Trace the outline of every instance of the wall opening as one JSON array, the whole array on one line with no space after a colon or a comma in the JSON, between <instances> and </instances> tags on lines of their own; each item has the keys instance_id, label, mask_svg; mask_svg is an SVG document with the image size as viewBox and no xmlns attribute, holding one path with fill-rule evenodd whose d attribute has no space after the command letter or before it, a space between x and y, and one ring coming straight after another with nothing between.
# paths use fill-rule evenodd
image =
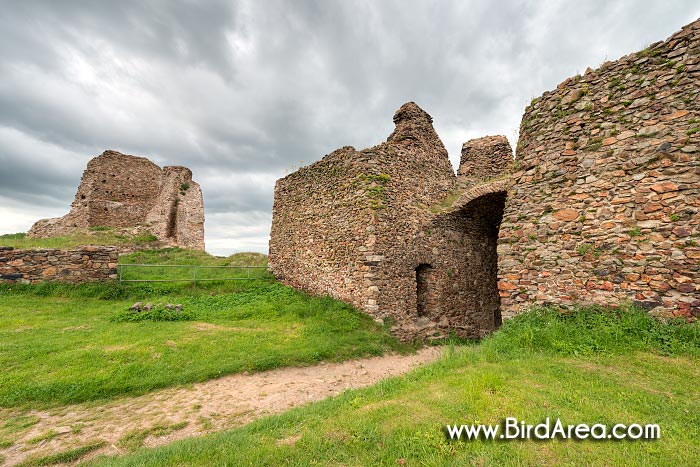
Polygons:
<instances>
[{"instance_id":1,"label":"wall opening","mask_svg":"<svg viewBox=\"0 0 700 467\"><path fill-rule=\"evenodd\" d=\"M472 315L469 320L481 329L496 330L502 323L500 304L500 296L498 290L498 259L497 252L498 236L506 199L506 192L497 192L484 195L467 204L459 214L462 218L464 223L467 256L462 259L462 265L465 269L464 296L467 312Z\"/></svg>"},{"instance_id":2,"label":"wall opening","mask_svg":"<svg viewBox=\"0 0 700 467\"><path fill-rule=\"evenodd\" d=\"M171 205L171 206L167 221L166 237L172 239L176 237L177 216L177 212L178 204L176 199Z\"/></svg>"},{"instance_id":3,"label":"wall opening","mask_svg":"<svg viewBox=\"0 0 700 467\"><path fill-rule=\"evenodd\" d=\"M416 280L417 312L417 316L428 316L429 312L429 300L434 284L432 284L431 277L432 266L424 263L417 266L415 270Z\"/></svg>"}]
</instances>

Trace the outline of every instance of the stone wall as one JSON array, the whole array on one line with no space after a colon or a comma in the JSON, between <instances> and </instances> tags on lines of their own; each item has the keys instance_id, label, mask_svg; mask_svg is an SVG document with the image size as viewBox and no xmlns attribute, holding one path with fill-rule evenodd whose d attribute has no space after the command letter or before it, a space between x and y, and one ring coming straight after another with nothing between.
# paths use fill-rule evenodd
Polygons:
<instances>
[{"instance_id":1,"label":"stone wall","mask_svg":"<svg viewBox=\"0 0 700 467\"><path fill-rule=\"evenodd\" d=\"M700 316L700 60L700 22L694 22L667 40L640 51L563 82L554 91L546 92L526 109L521 126L516 158L520 168L513 175L498 246L500 290L504 314L518 313L534 302L618 304L628 300L663 316Z\"/></svg>"},{"instance_id":2,"label":"stone wall","mask_svg":"<svg viewBox=\"0 0 700 467\"><path fill-rule=\"evenodd\" d=\"M372 215L366 190L365 167L372 156L356 152L353 147L344 147L326 156L320 161L303 168L278 181L275 188L271 237L269 248L269 265L279 279L288 284L316 294L330 295L353 304L362 310L367 303L367 288L365 284L365 262L372 260L372 245L367 243L372 234Z\"/></svg>"},{"instance_id":3,"label":"stone wall","mask_svg":"<svg viewBox=\"0 0 700 467\"><path fill-rule=\"evenodd\" d=\"M502 136L489 136L470 140L462 145L460 164L457 174L459 181L484 181L504 175L513 161L513 154L512 149L506 137Z\"/></svg>"},{"instance_id":4,"label":"stone wall","mask_svg":"<svg viewBox=\"0 0 700 467\"><path fill-rule=\"evenodd\" d=\"M403 339L441 337L453 331L462 336L477 337L501 324L496 283L496 241L506 188L500 184L495 192L483 188L467 193L478 184L473 177L458 183L444 146L433 129L431 117L412 102L401 107L394 116L395 129L385 143L360 151L347 146L276 182L269 259L271 270L284 283L318 294L327 294L351 303L379 320L393 322L393 332ZM486 159L499 160L495 146ZM500 145L506 139L494 138Z\"/></svg>"},{"instance_id":5,"label":"stone wall","mask_svg":"<svg viewBox=\"0 0 700 467\"><path fill-rule=\"evenodd\" d=\"M76 229L100 226L119 227L137 227L144 232L151 232L161 241L169 245L204 250L204 213L202 193L198 184L192 180L192 172L185 167L169 166L162 169L146 158L122 154L114 151L107 151L89 161L69 213L61 218L39 220L29 231L30 237L48 237L64 235Z\"/></svg>"},{"instance_id":6,"label":"stone wall","mask_svg":"<svg viewBox=\"0 0 700 467\"><path fill-rule=\"evenodd\" d=\"M10 247L0 247L0 282L10 282L37 283L43 281L57 281L75 283L112 280L117 278L118 249L113 247L95 246L87 246L78 249L70 250L49 249L35 250L22 249L16 250Z\"/></svg>"},{"instance_id":7,"label":"stone wall","mask_svg":"<svg viewBox=\"0 0 700 467\"><path fill-rule=\"evenodd\" d=\"M479 337L499 327L503 315L508 317L534 304L594 303L616 305L627 300L663 316L700 316L700 42L700 22L695 22L664 42L566 81L531 104L524 114L515 161L505 136L487 137L465 142L457 177L453 172L442 143L432 127L432 118L412 102L404 105L395 114L396 129L383 144L359 152L348 146L277 182L270 246L270 270L288 284L348 301L379 320L394 322L392 329L402 339L439 337L451 332L467 337Z\"/></svg>"}]
</instances>

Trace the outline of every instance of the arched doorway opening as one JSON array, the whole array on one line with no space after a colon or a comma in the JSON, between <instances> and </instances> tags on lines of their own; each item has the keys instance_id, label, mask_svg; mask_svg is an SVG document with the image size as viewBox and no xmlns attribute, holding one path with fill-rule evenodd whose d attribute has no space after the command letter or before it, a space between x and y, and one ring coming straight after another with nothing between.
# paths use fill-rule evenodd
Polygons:
<instances>
[{"instance_id":1,"label":"arched doorway opening","mask_svg":"<svg viewBox=\"0 0 700 467\"><path fill-rule=\"evenodd\" d=\"M502 323L500 307L500 296L498 290L498 258L497 253L498 237L507 195L505 191L484 194L474 199L466 204L456 213L459 217L464 231L464 243L465 247L463 260L466 273L463 278L464 292L463 297L466 301L467 311L474 315L471 320L480 328L493 330L499 327Z\"/></svg>"}]
</instances>

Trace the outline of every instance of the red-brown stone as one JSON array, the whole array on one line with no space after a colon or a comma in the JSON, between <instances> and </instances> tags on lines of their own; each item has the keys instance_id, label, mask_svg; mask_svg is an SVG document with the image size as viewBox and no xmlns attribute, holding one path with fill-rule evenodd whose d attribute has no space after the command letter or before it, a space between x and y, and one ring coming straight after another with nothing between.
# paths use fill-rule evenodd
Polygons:
<instances>
[{"instance_id":1,"label":"red-brown stone","mask_svg":"<svg viewBox=\"0 0 700 467\"><path fill-rule=\"evenodd\" d=\"M579 218L579 213L576 209L566 208L555 212L553 215L556 219L563 221L572 221Z\"/></svg>"}]
</instances>

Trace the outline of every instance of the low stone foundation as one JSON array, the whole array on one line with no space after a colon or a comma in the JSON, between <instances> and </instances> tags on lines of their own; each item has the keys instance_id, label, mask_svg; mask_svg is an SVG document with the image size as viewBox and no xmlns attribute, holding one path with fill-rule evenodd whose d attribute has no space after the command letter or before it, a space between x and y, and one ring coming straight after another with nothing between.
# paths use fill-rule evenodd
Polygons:
<instances>
[{"instance_id":1,"label":"low stone foundation","mask_svg":"<svg viewBox=\"0 0 700 467\"><path fill-rule=\"evenodd\" d=\"M57 281L75 283L112 280L117 278L117 267L119 252L116 247L94 246L86 246L72 250L48 249L33 250L27 249L16 250L10 247L0 247L0 282L11 282L34 283L45 281Z\"/></svg>"}]
</instances>

